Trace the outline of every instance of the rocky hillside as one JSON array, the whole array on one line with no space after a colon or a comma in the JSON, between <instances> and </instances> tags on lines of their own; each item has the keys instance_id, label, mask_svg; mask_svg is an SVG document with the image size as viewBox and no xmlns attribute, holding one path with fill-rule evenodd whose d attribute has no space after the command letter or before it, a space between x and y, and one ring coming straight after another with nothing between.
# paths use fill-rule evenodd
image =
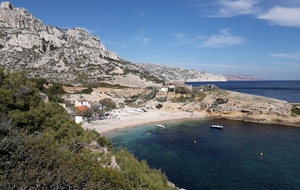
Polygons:
<instances>
[{"instance_id":1,"label":"rocky hillside","mask_svg":"<svg viewBox=\"0 0 300 190\"><path fill-rule=\"evenodd\" d=\"M247 81L254 80L258 80L260 79L253 77L255 76L247 75L225 75L223 76L227 79L225 80L232 81Z\"/></svg>"},{"instance_id":2,"label":"rocky hillside","mask_svg":"<svg viewBox=\"0 0 300 190\"><path fill-rule=\"evenodd\" d=\"M14 71L22 71L30 77L40 77L60 82L76 84L95 83L103 82L128 86L135 86L140 87L164 80L197 81L205 81L226 80L223 76L174 68L175 69L142 64L134 64L121 58L116 54L106 49L98 37L92 35L80 28L66 29L61 29L46 25L42 21L35 17L27 10L23 8L17 8L8 2L2 2L0 9L0 55L1 57L0 64L7 69Z\"/></svg>"},{"instance_id":3,"label":"rocky hillside","mask_svg":"<svg viewBox=\"0 0 300 190\"><path fill-rule=\"evenodd\" d=\"M200 72L193 70L188 70L181 68L169 67L160 65L152 64L139 64L141 69L150 73L153 73L154 76L161 79L168 81L182 81L189 82L210 81L227 81L225 77L221 75L218 75L205 72Z\"/></svg>"}]
</instances>

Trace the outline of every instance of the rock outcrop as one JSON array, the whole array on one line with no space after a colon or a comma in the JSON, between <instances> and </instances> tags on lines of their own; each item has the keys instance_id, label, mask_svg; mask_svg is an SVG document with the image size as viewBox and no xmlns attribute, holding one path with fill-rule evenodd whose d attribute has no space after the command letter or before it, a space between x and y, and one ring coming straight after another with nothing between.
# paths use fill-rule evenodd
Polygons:
<instances>
[{"instance_id":1,"label":"rock outcrop","mask_svg":"<svg viewBox=\"0 0 300 190\"><path fill-rule=\"evenodd\" d=\"M41 78L45 78L54 81L75 84L85 84L105 82L105 83L118 84L126 86L141 87L163 80L182 80L186 81L195 80L224 80L224 77L210 74L174 68L171 72L165 72L169 69L159 69L163 72L156 72L159 70L150 70L151 65L147 66L139 64L134 64L125 60L116 54L106 49L97 36L93 36L83 29L79 28L67 29L62 29L46 25L39 19L35 17L27 10L23 8L17 8L8 2L2 2L0 9L0 55L1 57L0 64L7 69L14 71L23 71L28 77Z\"/></svg>"},{"instance_id":2,"label":"rock outcrop","mask_svg":"<svg viewBox=\"0 0 300 190\"><path fill-rule=\"evenodd\" d=\"M238 120L248 122L260 123L265 124L279 124L284 125L295 126L300 127L300 117L292 113L292 107L294 106L286 101L260 96L247 94L219 89L214 91L210 91L203 100L200 104L201 109L207 111L209 117L216 118L220 118L232 120Z\"/></svg>"}]
</instances>

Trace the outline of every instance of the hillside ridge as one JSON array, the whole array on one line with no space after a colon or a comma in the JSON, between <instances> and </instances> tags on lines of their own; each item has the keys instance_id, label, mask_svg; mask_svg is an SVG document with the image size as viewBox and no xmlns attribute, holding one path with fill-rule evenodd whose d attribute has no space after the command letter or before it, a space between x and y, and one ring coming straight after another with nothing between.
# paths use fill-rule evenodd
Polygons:
<instances>
[{"instance_id":1,"label":"hillside ridge","mask_svg":"<svg viewBox=\"0 0 300 190\"><path fill-rule=\"evenodd\" d=\"M35 17L26 8L17 8L9 2L2 2L0 8L0 54L1 58L0 63L3 67L12 71L23 71L28 77L35 78L44 78L56 82L69 83L74 85L102 83L119 84L124 86L139 87L160 83L167 80L186 81L222 81L227 80L221 75L216 75L204 72L191 71L177 68L166 68L163 66L156 66L161 72L151 69L154 66L150 64L134 64L122 58L115 53L108 50L97 36L90 34L82 28L62 29L44 24L41 20Z\"/></svg>"}]
</instances>

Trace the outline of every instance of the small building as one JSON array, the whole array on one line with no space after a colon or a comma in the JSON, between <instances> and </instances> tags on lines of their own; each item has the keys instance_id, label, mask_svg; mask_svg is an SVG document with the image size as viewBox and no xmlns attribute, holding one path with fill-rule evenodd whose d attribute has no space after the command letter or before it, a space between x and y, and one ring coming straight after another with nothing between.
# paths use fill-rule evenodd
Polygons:
<instances>
[{"instance_id":1,"label":"small building","mask_svg":"<svg viewBox=\"0 0 300 190\"><path fill-rule=\"evenodd\" d=\"M92 107L91 106L89 102L90 101L82 100L75 100L75 107L80 106L90 107L88 108Z\"/></svg>"},{"instance_id":2,"label":"small building","mask_svg":"<svg viewBox=\"0 0 300 190\"><path fill-rule=\"evenodd\" d=\"M80 123L83 122L85 117L89 117L88 118L92 116L93 114L93 110L91 108L84 106L75 106L75 107L77 111L76 112L75 121L76 123Z\"/></svg>"},{"instance_id":3,"label":"small building","mask_svg":"<svg viewBox=\"0 0 300 190\"><path fill-rule=\"evenodd\" d=\"M169 85L168 88L169 91L175 92L175 85Z\"/></svg>"},{"instance_id":4,"label":"small building","mask_svg":"<svg viewBox=\"0 0 300 190\"><path fill-rule=\"evenodd\" d=\"M167 85L163 85L161 88L161 91L164 92L168 92L168 86Z\"/></svg>"},{"instance_id":5,"label":"small building","mask_svg":"<svg viewBox=\"0 0 300 190\"><path fill-rule=\"evenodd\" d=\"M83 121L83 117L81 116L75 116L75 122L78 123L82 123Z\"/></svg>"}]
</instances>

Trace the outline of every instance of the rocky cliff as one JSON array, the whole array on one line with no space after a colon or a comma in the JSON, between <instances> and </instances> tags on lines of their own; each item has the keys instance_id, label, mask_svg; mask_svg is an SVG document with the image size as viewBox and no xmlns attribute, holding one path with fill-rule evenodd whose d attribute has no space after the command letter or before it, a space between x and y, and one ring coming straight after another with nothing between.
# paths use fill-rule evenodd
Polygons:
<instances>
[{"instance_id":1,"label":"rocky cliff","mask_svg":"<svg viewBox=\"0 0 300 190\"><path fill-rule=\"evenodd\" d=\"M179 81L190 82L211 81L227 81L225 77L221 75L218 75L205 72L200 72L193 70L188 70L181 68L171 67L153 64L139 64L141 69L150 73L153 73L154 77L155 77L168 81Z\"/></svg>"},{"instance_id":2,"label":"rocky cliff","mask_svg":"<svg viewBox=\"0 0 300 190\"><path fill-rule=\"evenodd\" d=\"M80 28L66 29L61 29L46 25L42 21L35 17L27 10L23 8L17 8L8 2L2 2L0 9L0 55L1 57L0 64L7 69L14 71L22 71L30 77L44 78L65 83L77 84L96 83L104 82L129 86L142 86L163 80L198 81L205 81L226 80L223 76L181 69L176 68L172 69L144 64L134 64L121 58L116 54L106 49L98 37L92 35Z\"/></svg>"},{"instance_id":3,"label":"rocky cliff","mask_svg":"<svg viewBox=\"0 0 300 190\"><path fill-rule=\"evenodd\" d=\"M223 76L227 79L225 80L232 81L245 81L258 80L262 80L254 77L255 76L247 75L225 75Z\"/></svg>"}]
</instances>

